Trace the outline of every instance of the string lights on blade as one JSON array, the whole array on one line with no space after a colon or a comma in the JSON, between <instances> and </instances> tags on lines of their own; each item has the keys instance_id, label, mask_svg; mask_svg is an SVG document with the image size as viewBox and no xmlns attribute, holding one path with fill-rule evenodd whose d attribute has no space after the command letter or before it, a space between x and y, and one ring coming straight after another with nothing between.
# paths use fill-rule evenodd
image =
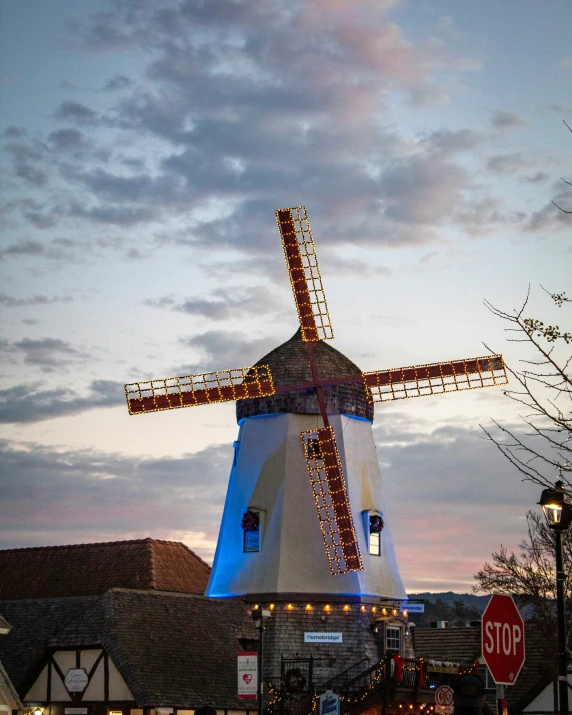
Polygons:
<instances>
[{"instance_id":1,"label":"string lights on blade","mask_svg":"<svg viewBox=\"0 0 572 715\"><path fill-rule=\"evenodd\" d=\"M368 401L374 403L400 399L501 385L508 382L505 366L501 354L482 357L412 366L403 368L363 373Z\"/></svg>"},{"instance_id":2,"label":"string lights on blade","mask_svg":"<svg viewBox=\"0 0 572 715\"><path fill-rule=\"evenodd\" d=\"M302 432L301 436L312 487L330 570L333 575L361 570L363 566L356 533L353 522L345 481L332 427L328 426L320 429Z\"/></svg>"},{"instance_id":3,"label":"string lights on blade","mask_svg":"<svg viewBox=\"0 0 572 715\"><path fill-rule=\"evenodd\" d=\"M271 373L267 364L258 366L169 378L126 384L124 387L130 414L138 414L235 400L273 395L275 390Z\"/></svg>"},{"instance_id":4,"label":"string lights on blade","mask_svg":"<svg viewBox=\"0 0 572 715\"><path fill-rule=\"evenodd\" d=\"M302 338L306 342L313 342L334 338L311 231L305 206L276 210L276 218L281 238L301 327Z\"/></svg>"}]
</instances>

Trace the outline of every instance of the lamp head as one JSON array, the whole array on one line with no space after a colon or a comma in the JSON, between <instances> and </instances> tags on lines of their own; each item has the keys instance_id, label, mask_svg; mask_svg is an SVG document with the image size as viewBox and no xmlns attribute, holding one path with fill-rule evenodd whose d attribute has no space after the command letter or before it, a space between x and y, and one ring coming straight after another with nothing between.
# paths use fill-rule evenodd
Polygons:
<instances>
[{"instance_id":1,"label":"lamp head","mask_svg":"<svg viewBox=\"0 0 572 715\"><path fill-rule=\"evenodd\" d=\"M572 521L572 507L565 502L565 494L563 488L563 482L557 481L554 487L543 490L539 504L542 506L549 528L557 530L564 530L568 529Z\"/></svg>"}]
</instances>

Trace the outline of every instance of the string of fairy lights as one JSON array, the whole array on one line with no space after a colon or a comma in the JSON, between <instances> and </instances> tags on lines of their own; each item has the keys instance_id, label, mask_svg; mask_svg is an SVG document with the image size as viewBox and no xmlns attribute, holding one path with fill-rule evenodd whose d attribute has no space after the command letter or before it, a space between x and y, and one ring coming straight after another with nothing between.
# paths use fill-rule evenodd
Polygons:
<instances>
[{"instance_id":1,"label":"string of fairy lights","mask_svg":"<svg viewBox=\"0 0 572 715\"><path fill-rule=\"evenodd\" d=\"M226 370L126 384L124 387L130 414L136 414L229 401L274 395L275 389L269 365L257 365L252 367Z\"/></svg>"},{"instance_id":2,"label":"string of fairy lights","mask_svg":"<svg viewBox=\"0 0 572 715\"><path fill-rule=\"evenodd\" d=\"M314 430L306 431L301 433L304 451L329 566L332 575L361 570L363 566L338 450L333 429L329 426Z\"/></svg>"},{"instance_id":3,"label":"string of fairy lights","mask_svg":"<svg viewBox=\"0 0 572 715\"><path fill-rule=\"evenodd\" d=\"M306 207L300 207L281 209L275 212L281 238L301 327L302 337L305 342L312 342L333 338L334 336L326 301Z\"/></svg>"},{"instance_id":4,"label":"string of fairy lights","mask_svg":"<svg viewBox=\"0 0 572 715\"><path fill-rule=\"evenodd\" d=\"M338 612L349 614L351 613L372 614L379 617L400 616L407 617L408 613L407 609L395 608L377 605L373 605L342 603L315 603L311 602L301 603L287 602L279 603L271 602L267 604L255 604L252 609L263 609L271 611L298 612L302 611L309 612L323 612L327 614Z\"/></svg>"},{"instance_id":5,"label":"string of fairy lights","mask_svg":"<svg viewBox=\"0 0 572 715\"><path fill-rule=\"evenodd\" d=\"M388 370L368 372L363 373L368 401L375 403L421 396L481 388L505 384L508 382L505 365L501 355L488 356L420 365Z\"/></svg>"}]
</instances>

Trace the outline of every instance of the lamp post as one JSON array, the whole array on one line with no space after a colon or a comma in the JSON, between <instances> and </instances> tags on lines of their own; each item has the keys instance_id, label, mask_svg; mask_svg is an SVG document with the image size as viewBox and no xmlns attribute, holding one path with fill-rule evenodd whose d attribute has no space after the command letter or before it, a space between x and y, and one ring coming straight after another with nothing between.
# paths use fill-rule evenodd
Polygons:
<instances>
[{"instance_id":1,"label":"lamp post","mask_svg":"<svg viewBox=\"0 0 572 715\"><path fill-rule=\"evenodd\" d=\"M252 610L251 616L255 626L259 630L258 645L258 680L257 685L258 715L263 715L263 632L265 628L264 621L267 618L271 616L270 610L264 609L257 607Z\"/></svg>"},{"instance_id":2,"label":"lamp post","mask_svg":"<svg viewBox=\"0 0 572 715\"><path fill-rule=\"evenodd\" d=\"M563 570L562 543L562 532L567 530L572 522L572 507L565 502L565 495L563 482L557 481L554 487L543 490L539 504L542 506L548 525L555 532L556 570L557 603L558 649L558 677L559 711L560 715L568 715L568 686L566 630L564 588L565 574Z\"/></svg>"}]
</instances>

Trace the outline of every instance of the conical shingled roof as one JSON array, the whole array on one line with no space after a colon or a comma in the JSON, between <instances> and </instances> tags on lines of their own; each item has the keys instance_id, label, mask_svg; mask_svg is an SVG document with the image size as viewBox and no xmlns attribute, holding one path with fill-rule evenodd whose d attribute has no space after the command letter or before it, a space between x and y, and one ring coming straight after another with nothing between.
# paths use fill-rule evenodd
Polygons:
<instances>
[{"instance_id":1,"label":"conical shingled roof","mask_svg":"<svg viewBox=\"0 0 572 715\"><path fill-rule=\"evenodd\" d=\"M292 338L273 350L256 363L256 365L269 365L275 385L280 386L312 381L312 374L306 348L299 329ZM268 397L239 400L236 408L237 420L257 415L281 413L314 414L320 413L317 397L314 389L285 392ZM353 415L373 421L374 405L367 402L365 388L362 382L334 385L324 388L328 413ZM341 353L324 341L313 343L313 348L319 374L323 378L354 376L361 374L361 369Z\"/></svg>"}]
</instances>

